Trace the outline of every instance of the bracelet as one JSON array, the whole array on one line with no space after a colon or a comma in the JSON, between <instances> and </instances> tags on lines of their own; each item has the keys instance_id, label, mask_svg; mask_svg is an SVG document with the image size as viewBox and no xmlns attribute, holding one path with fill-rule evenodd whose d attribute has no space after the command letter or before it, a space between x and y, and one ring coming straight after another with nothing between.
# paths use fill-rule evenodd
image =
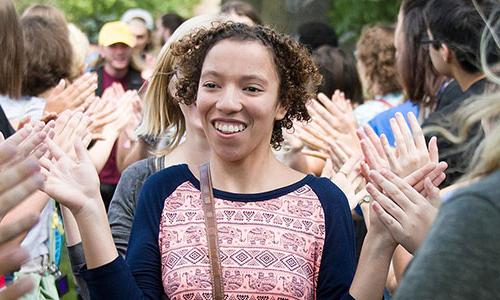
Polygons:
<instances>
[{"instance_id":1,"label":"bracelet","mask_svg":"<svg viewBox=\"0 0 500 300\"><path fill-rule=\"evenodd\" d=\"M366 195L360 200L358 204L361 206L361 205L365 203L368 204L371 202L372 198L371 196L367 194L368 195Z\"/></svg>"}]
</instances>

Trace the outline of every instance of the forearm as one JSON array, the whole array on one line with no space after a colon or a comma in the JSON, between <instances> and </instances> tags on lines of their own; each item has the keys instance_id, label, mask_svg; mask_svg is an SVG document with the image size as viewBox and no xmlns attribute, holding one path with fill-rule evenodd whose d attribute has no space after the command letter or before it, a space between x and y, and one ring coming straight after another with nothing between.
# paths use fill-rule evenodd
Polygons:
<instances>
[{"instance_id":1,"label":"forearm","mask_svg":"<svg viewBox=\"0 0 500 300\"><path fill-rule=\"evenodd\" d=\"M70 247L75 245L79 243L81 243L81 236L78 227L78 225L73 215L69 209L63 206L61 206L61 212L63 220L65 232L67 246Z\"/></svg>"},{"instance_id":2,"label":"forearm","mask_svg":"<svg viewBox=\"0 0 500 300\"><path fill-rule=\"evenodd\" d=\"M412 255L405 249L400 245L399 244L395 251L392 259L395 277L398 284L400 283L403 277L405 271L408 265L413 258L413 255Z\"/></svg>"},{"instance_id":3,"label":"forearm","mask_svg":"<svg viewBox=\"0 0 500 300\"><path fill-rule=\"evenodd\" d=\"M135 162L144 159L148 157L149 153L149 146L144 140L140 139L136 142L134 142L131 149L119 149L117 162L118 171L122 172L129 166Z\"/></svg>"},{"instance_id":4,"label":"forearm","mask_svg":"<svg viewBox=\"0 0 500 300\"><path fill-rule=\"evenodd\" d=\"M0 222L0 225L7 224L15 223L29 215L35 214L39 215L49 200L49 196L43 192L37 191L29 197L24 201L15 207L8 213L5 216ZM26 236L27 232L22 233L24 234L19 235L16 239L12 240L9 244L19 244L23 241Z\"/></svg>"},{"instance_id":5,"label":"forearm","mask_svg":"<svg viewBox=\"0 0 500 300\"><path fill-rule=\"evenodd\" d=\"M350 293L356 300L367 300L371 299L378 300L382 299L383 293L394 248L383 244L378 238L369 232L368 233L364 242L360 258L354 279L350 289Z\"/></svg>"},{"instance_id":6,"label":"forearm","mask_svg":"<svg viewBox=\"0 0 500 300\"><path fill-rule=\"evenodd\" d=\"M84 254L88 269L96 268L111 262L118 256L116 248L113 241L104 205L101 198L97 200L99 204L98 208L87 212L83 211L75 215L75 219L78 225L78 228L81 235ZM89 200L90 201L97 201L95 200Z\"/></svg>"},{"instance_id":7,"label":"forearm","mask_svg":"<svg viewBox=\"0 0 500 300\"><path fill-rule=\"evenodd\" d=\"M99 140L94 144L92 148L89 149L89 153L92 161L98 173L100 173L104 167L105 164L109 158L114 145L118 135L112 135L107 137L103 140Z\"/></svg>"}]
</instances>

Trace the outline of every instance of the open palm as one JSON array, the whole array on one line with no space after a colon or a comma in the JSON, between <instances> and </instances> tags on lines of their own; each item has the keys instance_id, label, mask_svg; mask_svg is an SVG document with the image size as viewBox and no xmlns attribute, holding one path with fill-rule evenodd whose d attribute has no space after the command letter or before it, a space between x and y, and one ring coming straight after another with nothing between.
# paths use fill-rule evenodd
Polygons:
<instances>
[{"instance_id":1,"label":"open palm","mask_svg":"<svg viewBox=\"0 0 500 300\"><path fill-rule=\"evenodd\" d=\"M52 160L43 157L40 162L44 169L42 171L46 177L46 181L43 190L45 192L61 204L69 208L75 216L84 209L98 209L102 203L99 190L99 178L86 149L84 147L80 141L76 141L75 145L76 159L74 160L60 149L52 140L47 140L49 150L53 157Z\"/></svg>"}]
</instances>

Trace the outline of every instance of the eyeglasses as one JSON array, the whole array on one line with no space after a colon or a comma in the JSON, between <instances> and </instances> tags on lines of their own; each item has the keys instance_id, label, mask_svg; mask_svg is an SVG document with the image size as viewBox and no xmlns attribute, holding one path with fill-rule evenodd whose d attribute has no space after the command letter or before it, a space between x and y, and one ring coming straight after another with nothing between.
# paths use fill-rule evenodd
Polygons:
<instances>
[{"instance_id":1,"label":"eyeglasses","mask_svg":"<svg viewBox=\"0 0 500 300\"><path fill-rule=\"evenodd\" d=\"M433 45L432 46L437 49L440 48L441 44L442 43L438 40L436 40L426 37L425 37L420 40L420 44L423 46Z\"/></svg>"}]
</instances>

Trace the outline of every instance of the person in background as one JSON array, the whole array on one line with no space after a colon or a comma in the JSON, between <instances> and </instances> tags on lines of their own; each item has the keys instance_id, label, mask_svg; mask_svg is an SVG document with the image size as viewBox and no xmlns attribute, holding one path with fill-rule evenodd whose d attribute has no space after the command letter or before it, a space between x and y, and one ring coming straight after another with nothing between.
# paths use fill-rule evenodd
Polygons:
<instances>
[{"instance_id":1,"label":"person in background","mask_svg":"<svg viewBox=\"0 0 500 300\"><path fill-rule=\"evenodd\" d=\"M162 47L168 40L174 32L185 20L184 18L179 15L175 13L165 13L161 17L157 19L156 26L157 28L156 33L156 37L159 42Z\"/></svg>"},{"instance_id":2,"label":"person in background","mask_svg":"<svg viewBox=\"0 0 500 300\"><path fill-rule=\"evenodd\" d=\"M323 78L319 91L320 92L330 97L338 90L344 92L346 98L351 100L351 102L355 107L363 103L363 92L361 83L356 66L356 63L352 55L339 48L336 48L328 45L324 45L313 51L312 56Z\"/></svg>"},{"instance_id":3,"label":"person in background","mask_svg":"<svg viewBox=\"0 0 500 300\"><path fill-rule=\"evenodd\" d=\"M384 134L389 144L393 146L395 141L390 122L397 112L401 113L407 122L407 114L411 112L418 117L420 123L424 120L435 107L438 95L440 94L445 78L436 71L432 64L429 54L429 49L421 44L421 39L426 33L426 28L423 13L427 0L404 0L401 5L398 15L394 39L394 43L396 48L396 65L398 74L406 99L404 103L380 113L368 122L368 123L379 137Z\"/></svg>"},{"instance_id":4,"label":"person in background","mask_svg":"<svg viewBox=\"0 0 500 300\"><path fill-rule=\"evenodd\" d=\"M120 21L129 25L131 33L135 38L135 43L133 47L132 46L134 55L138 55L140 58L145 59L145 56L148 51L152 50L152 32L154 28L154 22L152 17L150 13L143 9L138 8L134 8L126 11L121 17Z\"/></svg>"},{"instance_id":5,"label":"person in background","mask_svg":"<svg viewBox=\"0 0 500 300\"><path fill-rule=\"evenodd\" d=\"M242 1L234 0L230 0L223 4L220 9L220 13L225 17L235 22L240 22L251 26L256 25L262 25L263 23L261 18L259 14L255 8L250 4L246 2Z\"/></svg>"},{"instance_id":6,"label":"person in background","mask_svg":"<svg viewBox=\"0 0 500 300\"><path fill-rule=\"evenodd\" d=\"M24 51L24 43L22 27L19 21L17 13L13 4L11 1L2 1L0 4L0 43L2 45L2 55L0 55L0 131L5 138L11 136L15 131L6 115L5 114L2 103L15 101L21 97L22 87L22 82L25 64Z\"/></svg>"},{"instance_id":7,"label":"person in background","mask_svg":"<svg viewBox=\"0 0 500 300\"><path fill-rule=\"evenodd\" d=\"M489 84L481 66L480 46L482 34L486 26L486 22L497 23L500 15L498 7L498 2L493 0L477 1L477 5L468 0L451 0L435 1L428 1L424 14L427 30L427 34L423 36L421 42L423 46L428 47L432 63L439 73L454 80L447 86L439 100L435 109L424 122L424 128L435 125L443 127L453 132L457 132L456 124L450 121L450 117L467 98L485 93L490 93L499 87ZM439 140L440 157L451 165L447 172L446 186L453 184L457 179L465 173L469 161L484 135L475 133L482 130L479 125L472 128L471 137L475 143L455 145L448 142L444 139ZM486 49L484 59L490 65L494 65L500 61L500 51L494 41L484 45Z\"/></svg>"},{"instance_id":8,"label":"person in background","mask_svg":"<svg viewBox=\"0 0 500 300\"><path fill-rule=\"evenodd\" d=\"M144 97L143 120L137 131L140 136L148 136L158 139L167 133L171 133L165 144L155 149L154 155L130 165L122 174L109 208L108 215L113 239L119 254L124 257L126 256L130 234L140 192L145 181L153 174L167 167L184 163L191 165L199 165L207 161L210 151L195 105L179 104L175 99L173 86L177 79L175 71L177 61L171 51L170 46L196 30L212 26L214 22L224 20L218 15L201 15L187 20L178 28L164 46L158 60L154 73ZM82 299L90 299L86 284L80 275L85 264L85 260L80 235L70 235L77 238L68 239L68 251L74 273L79 283ZM68 222L67 231L79 231L68 227L76 223ZM165 91L164 85L171 87Z\"/></svg>"},{"instance_id":9,"label":"person in background","mask_svg":"<svg viewBox=\"0 0 500 300\"><path fill-rule=\"evenodd\" d=\"M45 111L51 111L51 105L47 103L47 98L50 94L53 88L57 86L61 80L68 77L71 66L72 58L72 49L69 41L66 23L56 18L50 18L47 16L25 14L20 21L23 28L24 52L26 64L22 82L22 98L16 99L12 99L1 102L3 108L7 116L15 128L25 117L29 117L33 122L41 119Z\"/></svg>"},{"instance_id":10,"label":"person in background","mask_svg":"<svg viewBox=\"0 0 500 300\"><path fill-rule=\"evenodd\" d=\"M99 41L101 57L101 64L97 66L96 72L98 76L98 87L95 93L99 96L103 95L104 90L116 83L120 85L123 90L139 90L143 84L143 80L140 74L131 64L132 50L135 45L135 39L130 30L128 25L119 21L105 23L99 32ZM108 206L120 177L120 171L126 167L123 164L128 151L131 147L127 138L122 136L122 139L118 138L104 167L100 173L101 189L103 199L107 208Z\"/></svg>"},{"instance_id":11,"label":"person in background","mask_svg":"<svg viewBox=\"0 0 500 300\"><path fill-rule=\"evenodd\" d=\"M338 38L335 29L331 26L327 24L319 22L307 22L300 25L297 33L299 42L307 47L311 52L324 45L327 45L333 47L338 47Z\"/></svg>"},{"instance_id":12,"label":"person in background","mask_svg":"<svg viewBox=\"0 0 500 300\"><path fill-rule=\"evenodd\" d=\"M90 50L90 46L89 41L86 35L73 23L68 23L69 36L69 40L72 47L73 52L72 63L70 70L69 79L72 83L74 81L84 73L87 67L85 60Z\"/></svg>"},{"instance_id":13,"label":"person in background","mask_svg":"<svg viewBox=\"0 0 500 300\"><path fill-rule=\"evenodd\" d=\"M394 45L394 28L389 26L377 25L364 28L357 43L356 50L357 65L364 91L369 99L355 109L354 113L358 122L361 127L379 113L402 103L403 98L396 68L396 49Z\"/></svg>"}]
</instances>

